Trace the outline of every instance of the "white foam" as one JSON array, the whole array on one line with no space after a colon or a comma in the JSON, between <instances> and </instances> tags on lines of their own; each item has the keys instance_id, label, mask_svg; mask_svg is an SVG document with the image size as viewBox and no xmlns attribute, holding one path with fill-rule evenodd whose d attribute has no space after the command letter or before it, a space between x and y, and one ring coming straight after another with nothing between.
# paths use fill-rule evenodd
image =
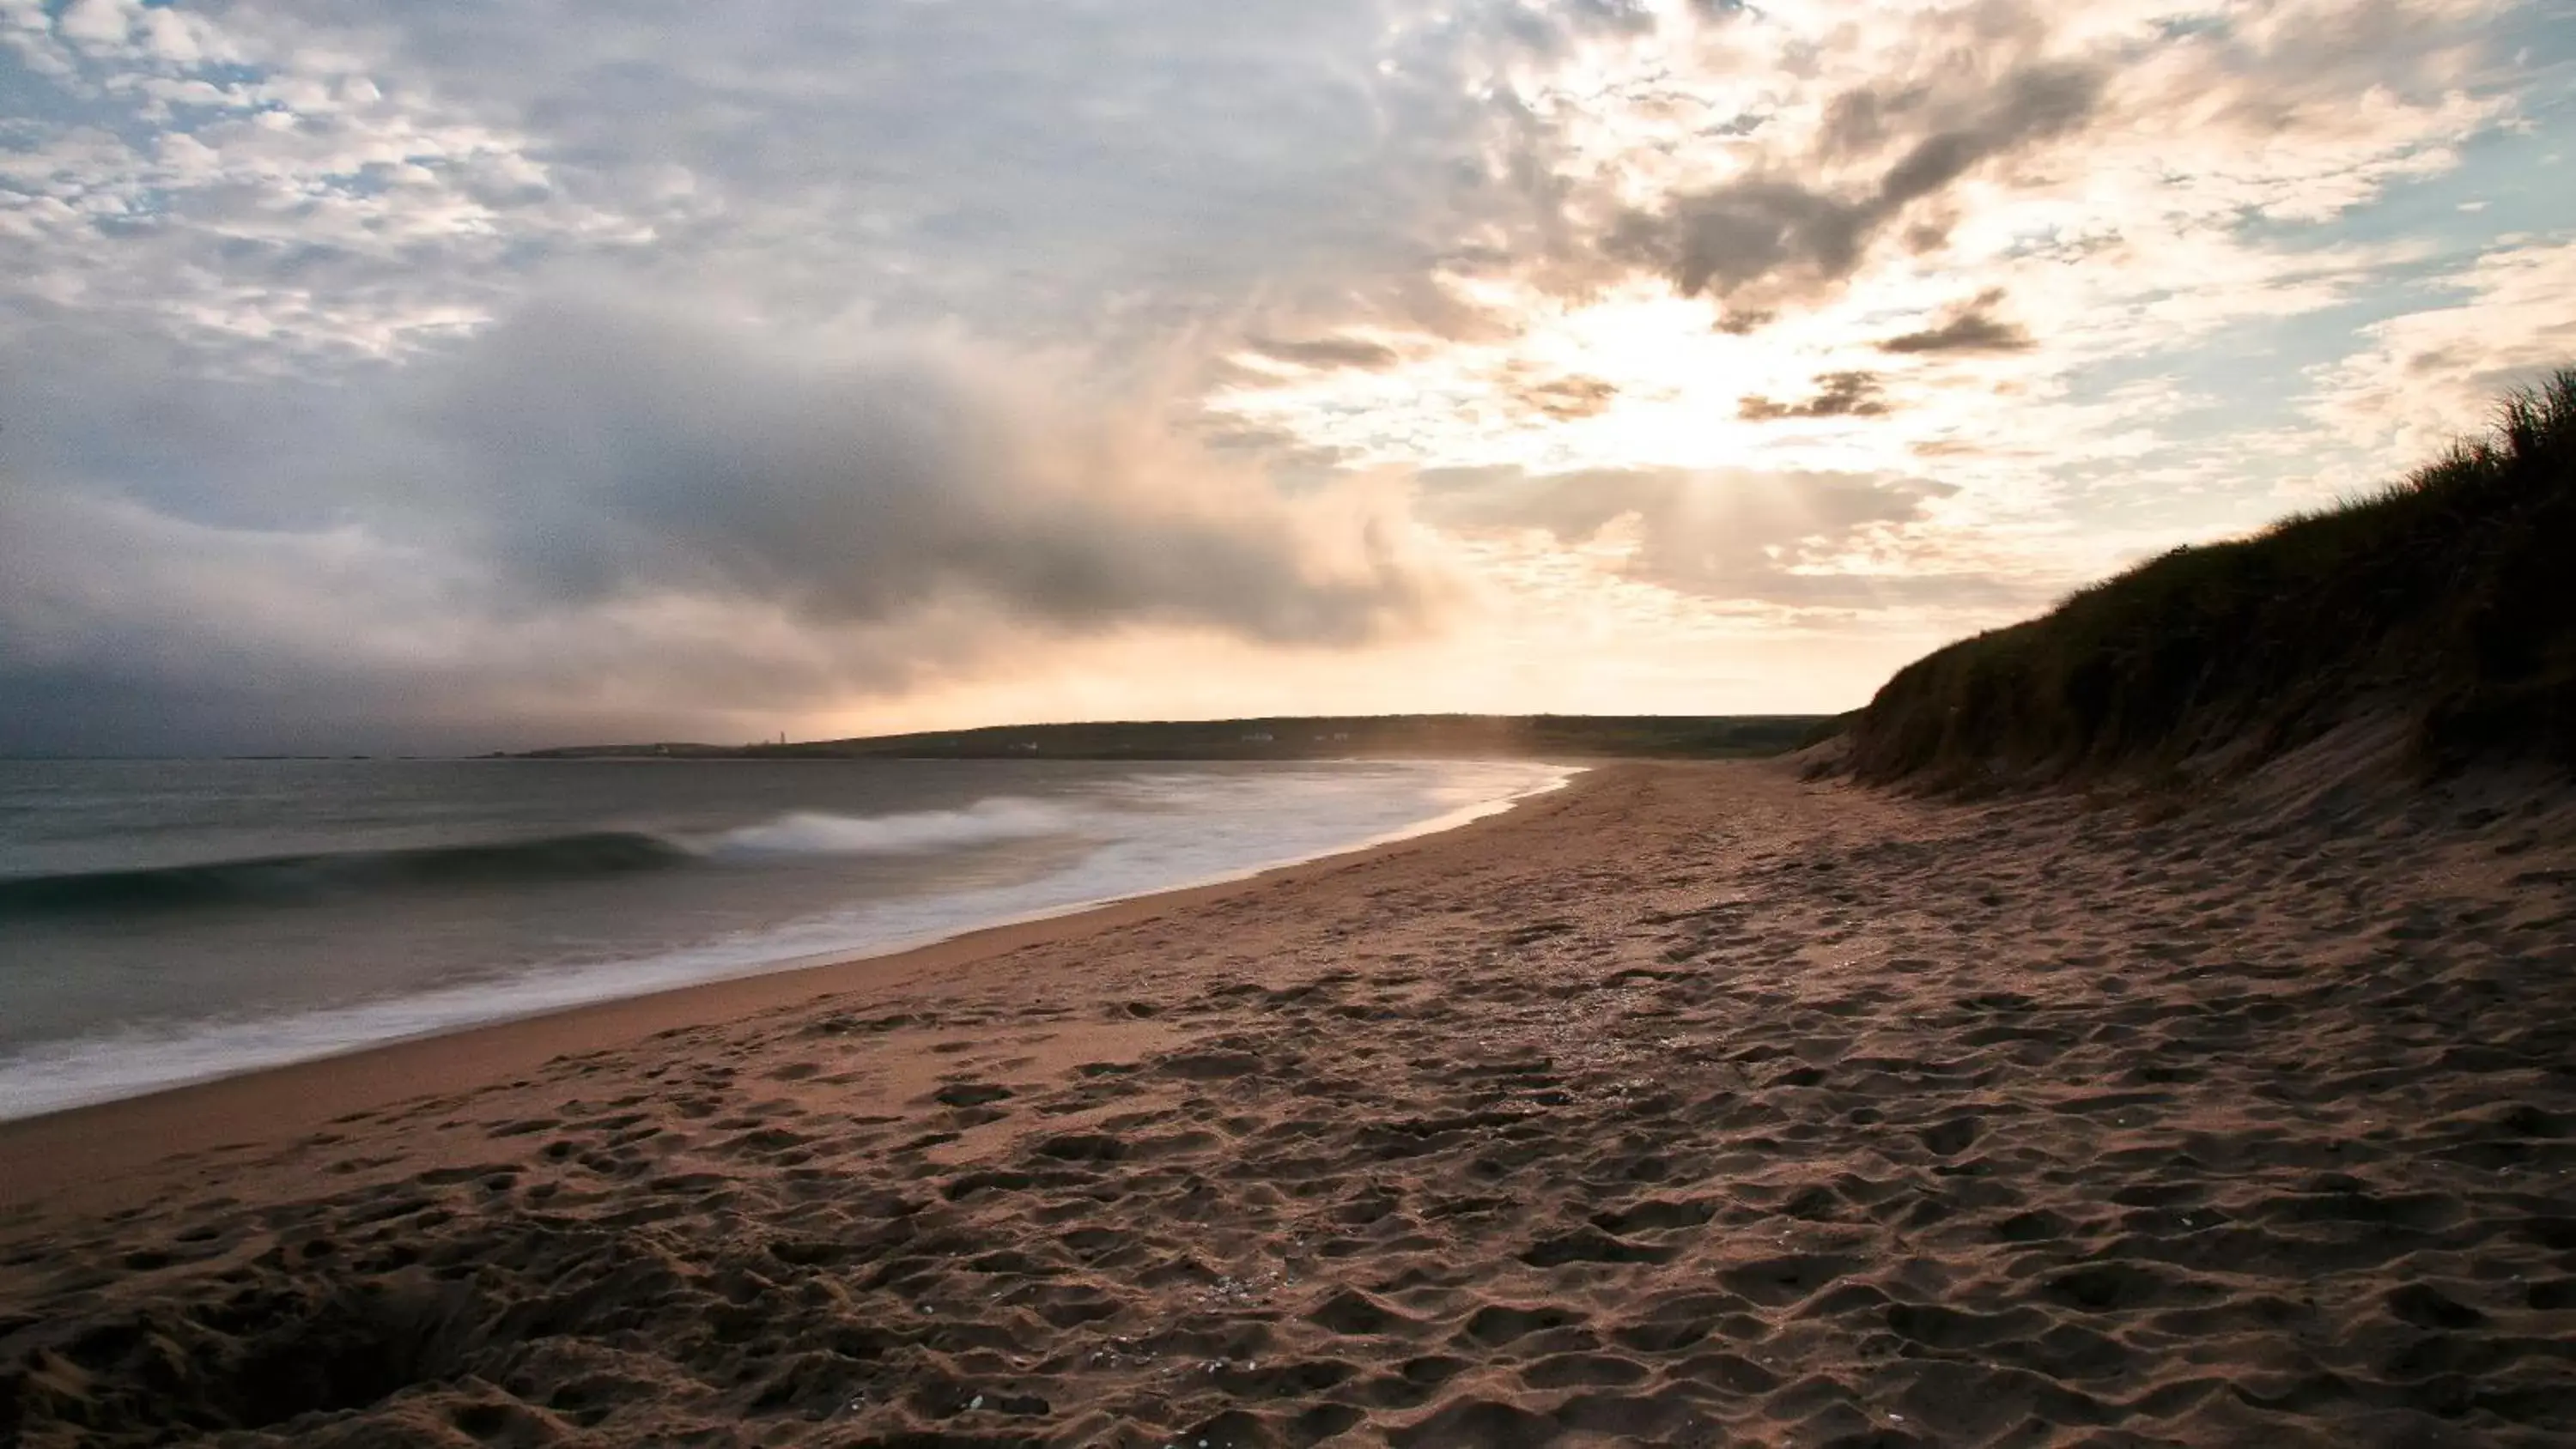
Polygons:
<instances>
[{"instance_id":1,"label":"white foam","mask_svg":"<svg viewBox=\"0 0 2576 1449\"><path fill-rule=\"evenodd\" d=\"M1064 833L1072 823L1068 812L1040 801L997 797L960 810L914 812L865 817L799 812L722 834L708 843L709 852L718 856L800 854L839 855L898 854L960 849Z\"/></svg>"},{"instance_id":2,"label":"white foam","mask_svg":"<svg viewBox=\"0 0 2576 1449\"><path fill-rule=\"evenodd\" d=\"M723 836L716 849L748 852L929 850L1080 830L1098 841L1077 865L1030 882L886 901L782 924L773 930L619 962L547 968L518 976L264 1018L151 1025L38 1044L0 1058L0 1120L21 1118L416 1038L695 984L899 951L989 927L1071 913L1122 898L1231 880L1320 856L1454 828L1565 784L1578 770L1531 763L1446 764L1391 802L1383 773L1317 768L1278 772L1139 776L1125 782L1132 808L1073 811L1036 801L997 799L957 811L866 817L794 815Z\"/></svg>"}]
</instances>

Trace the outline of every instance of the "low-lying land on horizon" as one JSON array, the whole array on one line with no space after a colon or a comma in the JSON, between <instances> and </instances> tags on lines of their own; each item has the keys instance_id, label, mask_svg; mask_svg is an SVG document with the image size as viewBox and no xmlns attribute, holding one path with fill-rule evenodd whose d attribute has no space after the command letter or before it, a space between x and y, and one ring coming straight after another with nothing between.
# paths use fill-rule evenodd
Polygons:
<instances>
[{"instance_id":1,"label":"low-lying land on horizon","mask_svg":"<svg viewBox=\"0 0 2576 1449\"><path fill-rule=\"evenodd\" d=\"M1837 717L1816 715L1675 716L1501 715L1429 715L1270 717L1205 721L1135 721L1002 726L835 740L723 746L695 743L618 744L566 747L527 752L516 758L850 759L859 758L964 759L1020 758L1170 760L1498 757L1742 758L1783 753L1811 742L1833 726Z\"/></svg>"}]
</instances>

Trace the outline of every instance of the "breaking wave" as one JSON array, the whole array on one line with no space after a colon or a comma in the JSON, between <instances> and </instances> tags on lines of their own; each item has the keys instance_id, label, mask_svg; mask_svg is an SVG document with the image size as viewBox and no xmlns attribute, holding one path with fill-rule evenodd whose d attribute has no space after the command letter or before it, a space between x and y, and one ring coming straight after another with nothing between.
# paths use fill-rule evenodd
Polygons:
<instances>
[{"instance_id":1,"label":"breaking wave","mask_svg":"<svg viewBox=\"0 0 2576 1449\"><path fill-rule=\"evenodd\" d=\"M1062 833L1074 824L1064 813L1031 800L995 799L962 809L863 817L797 812L702 839L640 831L603 831L445 846L290 855L91 872L0 878L0 917L105 914L284 904L381 892L608 877L746 857L915 854L963 850Z\"/></svg>"},{"instance_id":2,"label":"breaking wave","mask_svg":"<svg viewBox=\"0 0 2576 1449\"><path fill-rule=\"evenodd\" d=\"M1004 798L984 801L966 809L903 813L864 817L798 812L720 835L709 846L717 855L844 854L900 854L965 849L1066 833L1077 824L1068 812L1034 801Z\"/></svg>"},{"instance_id":3,"label":"breaking wave","mask_svg":"<svg viewBox=\"0 0 2576 1449\"><path fill-rule=\"evenodd\" d=\"M1239 878L1298 860L1450 828L1562 784L1573 771L1534 763L1412 764L1285 771L1125 773L1054 799L954 792L944 808L843 813L782 809L776 799L684 829L607 829L436 846L367 848L0 879L0 944L18 934L63 944L131 938L134 952L175 963L184 990L101 998L40 1035L0 1042L0 1121L495 1022L732 977L891 952L996 925L1053 916L1121 898ZM354 971L341 991L302 993L303 983L360 943L333 917L309 943L267 909L341 898L386 907L381 928L401 934L409 921L475 921L454 951L437 930L406 937L425 953L391 977ZM69 979L30 950L24 972L0 949L0 1013ZM651 890L609 893L586 915L569 892L512 892L511 885L636 874ZM273 972L236 971L237 957L276 941L298 969L294 991L274 995ZM578 921L528 953L491 949L560 907ZM868 859L932 862L931 869L869 870ZM599 912L635 917L633 931L602 931ZM437 895L490 889L452 912ZM117 915L169 914L132 932ZM223 920L187 915L194 908L231 908Z\"/></svg>"}]
</instances>

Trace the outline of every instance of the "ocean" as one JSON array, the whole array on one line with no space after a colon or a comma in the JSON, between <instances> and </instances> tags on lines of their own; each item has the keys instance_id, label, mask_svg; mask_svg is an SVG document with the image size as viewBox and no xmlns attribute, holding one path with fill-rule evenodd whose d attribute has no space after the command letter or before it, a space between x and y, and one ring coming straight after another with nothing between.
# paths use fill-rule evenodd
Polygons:
<instances>
[{"instance_id":1,"label":"ocean","mask_svg":"<svg viewBox=\"0 0 2576 1449\"><path fill-rule=\"evenodd\" d=\"M1570 769L1527 761L1109 764L1066 761L457 761L0 761L0 1119L22 1117L383 1043L722 978L901 949L979 928L1230 877L1468 821L1565 782Z\"/></svg>"}]
</instances>

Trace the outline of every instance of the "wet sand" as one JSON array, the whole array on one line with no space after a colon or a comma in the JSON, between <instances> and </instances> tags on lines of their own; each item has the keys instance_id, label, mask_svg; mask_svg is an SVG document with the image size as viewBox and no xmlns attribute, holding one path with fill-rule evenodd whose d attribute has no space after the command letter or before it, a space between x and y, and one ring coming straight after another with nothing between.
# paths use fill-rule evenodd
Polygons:
<instances>
[{"instance_id":1,"label":"wet sand","mask_svg":"<svg viewBox=\"0 0 2576 1449\"><path fill-rule=\"evenodd\" d=\"M2576 1435L2576 848L2563 795L2515 788L2339 801L2286 786L2175 814L2059 797L1971 806L1908 801L1756 765L1619 765L1479 826L1264 878L857 965L676 994L0 1128L0 1443L450 1445L1562 1444L2566 1444Z\"/></svg>"}]
</instances>

